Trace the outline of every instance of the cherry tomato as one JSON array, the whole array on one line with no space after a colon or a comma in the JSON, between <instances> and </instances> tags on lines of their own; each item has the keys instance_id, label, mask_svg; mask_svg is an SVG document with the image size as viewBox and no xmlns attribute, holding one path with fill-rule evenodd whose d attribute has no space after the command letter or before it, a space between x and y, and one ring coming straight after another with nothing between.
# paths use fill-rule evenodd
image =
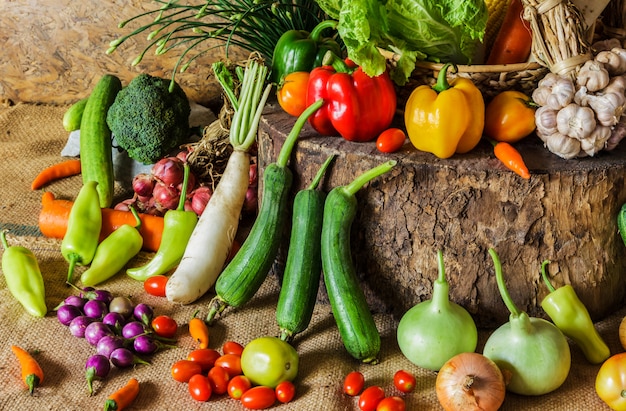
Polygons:
<instances>
[{"instance_id":1,"label":"cherry tomato","mask_svg":"<svg viewBox=\"0 0 626 411\"><path fill-rule=\"evenodd\" d=\"M291 381L296 377L298 371L299 357L297 352L293 346L286 342L276 337L267 336L269 337L259 337L249 342L245 347L241 356L241 365L243 374L247 376L251 380L254 385L262 385L274 388L281 382L286 380Z\"/></svg>"},{"instance_id":2,"label":"cherry tomato","mask_svg":"<svg viewBox=\"0 0 626 411\"><path fill-rule=\"evenodd\" d=\"M416 383L416 379L414 375L408 371L404 370L398 370L394 375L394 384L396 388L400 391L404 393L408 393L412 392L415 388Z\"/></svg>"},{"instance_id":3,"label":"cherry tomato","mask_svg":"<svg viewBox=\"0 0 626 411\"><path fill-rule=\"evenodd\" d=\"M406 139L406 135L404 131L400 129L396 128L390 128L383 131L378 137L376 141L376 147L380 152L389 153L395 152L399 150L404 144Z\"/></svg>"},{"instance_id":4,"label":"cherry tomato","mask_svg":"<svg viewBox=\"0 0 626 411\"><path fill-rule=\"evenodd\" d=\"M485 109L485 120L484 131L485 135L497 141L501 141L511 143L518 141L531 134L536 128L535 118L536 104L532 102L531 98L525 94L521 92L513 90L508 90L499 93L488 103Z\"/></svg>"},{"instance_id":5,"label":"cherry tomato","mask_svg":"<svg viewBox=\"0 0 626 411\"><path fill-rule=\"evenodd\" d=\"M188 385L188 389L191 396L194 400L201 401L208 401L212 395L212 391L210 383L207 377L201 374L194 374L189 380Z\"/></svg>"},{"instance_id":6,"label":"cherry tomato","mask_svg":"<svg viewBox=\"0 0 626 411\"><path fill-rule=\"evenodd\" d=\"M144 284L144 290L149 294L155 296L162 297L166 296L165 290L168 279L168 277L163 275L156 275L150 277L144 281L143 286Z\"/></svg>"},{"instance_id":7,"label":"cherry tomato","mask_svg":"<svg viewBox=\"0 0 626 411\"><path fill-rule=\"evenodd\" d=\"M395 396L391 396L383 399L379 402L376 408L376 411L405 411L406 407L405 402L401 397Z\"/></svg>"},{"instance_id":8,"label":"cherry tomato","mask_svg":"<svg viewBox=\"0 0 626 411\"><path fill-rule=\"evenodd\" d=\"M232 354L236 355L241 356L242 353L244 348L243 345L240 344L234 341L227 341L222 345L222 350L223 354Z\"/></svg>"},{"instance_id":9,"label":"cherry tomato","mask_svg":"<svg viewBox=\"0 0 626 411\"><path fill-rule=\"evenodd\" d=\"M309 77L309 73L304 71L300 72L292 72L285 76L278 88L277 95L279 105L282 107L284 111L293 116L299 116L306 108L306 94Z\"/></svg>"},{"instance_id":10,"label":"cherry tomato","mask_svg":"<svg viewBox=\"0 0 626 411\"><path fill-rule=\"evenodd\" d=\"M227 390L228 394L231 398L239 400L244 393L251 388L252 385L250 381L246 376L242 375L237 375L230 379L227 386Z\"/></svg>"},{"instance_id":11,"label":"cherry tomato","mask_svg":"<svg viewBox=\"0 0 626 411\"><path fill-rule=\"evenodd\" d=\"M595 385L596 392L602 401L603 401L612 409L618 411L626 411L626 399L623 395L626 389L626 353L619 353L608 358L601 366L596 376Z\"/></svg>"},{"instance_id":12,"label":"cherry tomato","mask_svg":"<svg viewBox=\"0 0 626 411\"><path fill-rule=\"evenodd\" d=\"M258 410L262 409L266 409L272 407L276 401L276 397L275 390L271 387L259 385L251 388L246 391L241 397L241 402L244 407L250 409Z\"/></svg>"},{"instance_id":13,"label":"cherry tomato","mask_svg":"<svg viewBox=\"0 0 626 411\"><path fill-rule=\"evenodd\" d=\"M159 336L167 338L171 338L174 337L178 329L178 325L174 319L166 315L160 315L153 318L151 325L155 333Z\"/></svg>"},{"instance_id":14,"label":"cherry tomato","mask_svg":"<svg viewBox=\"0 0 626 411\"><path fill-rule=\"evenodd\" d=\"M376 411L376 408L381 401L385 398L385 393L383 389L379 386L370 386L363 391L359 397L358 406L361 411Z\"/></svg>"},{"instance_id":15,"label":"cherry tomato","mask_svg":"<svg viewBox=\"0 0 626 411\"><path fill-rule=\"evenodd\" d=\"M203 349L198 348L194 350L189 353L186 359L192 361L197 362L201 366L203 374L207 372L215 365L215 361L222 355L218 351L209 348Z\"/></svg>"},{"instance_id":16,"label":"cherry tomato","mask_svg":"<svg viewBox=\"0 0 626 411\"><path fill-rule=\"evenodd\" d=\"M219 366L225 369L228 373L231 378L237 375L242 375L241 362L241 357L237 355L233 354L224 354L217 358L214 365Z\"/></svg>"},{"instance_id":17,"label":"cherry tomato","mask_svg":"<svg viewBox=\"0 0 626 411\"><path fill-rule=\"evenodd\" d=\"M219 366L213 366L209 371L207 376L208 376L212 389L214 393L219 395L224 394L228 391L228 384L230 377L227 370Z\"/></svg>"},{"instance_id":18,"label":"cherry tomato","mask_svg":"<svg viewBox=\"0 0 626 411\"><path fill-rule=\"evenodd\" d=\"M200 364L192 361L186 360L179 360L172 365L171 370L171 374L174 379L179 382L188 382L193 375L199 374L203 373Z\"/></svg>"},{"instance_id":19,"label":"cherry tomato","mask_svg":"<svg viewBox=\"0 0 626 411\"><path fill-rule=\"evenodd\" d=\"M356 371L352 371L345 376L343 387L343 392L350 396L355 396L359 395L362 391L364 387L365 381L364 375L360 372Z\"/></svg>"},{"instance_id":20,"label":"cherry tomato","mask_svg":"<svg viewBox=\"0 0 626 411\"><path fill-rule=\"evenodd\" d=\"M296 389L294 384L290 381L283 381L276 386L275 391L276 397L280 403L287 403L293 400L295 396Z\"/></svg>"}]
</instances>

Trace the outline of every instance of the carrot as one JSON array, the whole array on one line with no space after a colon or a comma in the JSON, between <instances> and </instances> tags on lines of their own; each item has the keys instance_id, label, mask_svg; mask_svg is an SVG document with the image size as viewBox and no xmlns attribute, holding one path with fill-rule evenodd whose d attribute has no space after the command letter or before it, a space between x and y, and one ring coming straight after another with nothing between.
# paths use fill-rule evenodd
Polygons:
<instances>
[{"instance_id":1,"label":"carrot","mask_svg":"<svg viewBox=\"0 0 626 411\"><path fill-rule=\"evenodd\" d=\"M138 395L140 386L138 380L132 377L125 385L113 393L106 399L104 407L104 411L122 411L132 403Z\"/></svg>"},{"instance_id":2,"label":"carrot","mask_svg":"<svg viewBox=\"0 0 626 411\"><path fill-rule=\"evenodd\" d=\"M208 348L209 342L209 332L207 324L201 319L194 316L188 323L190 336L198 343L198 348L204 349Z\"/></svg>"},{"instance_id":3,"label":"carrot","mask_svg":"<svg viewBox=\"0 0 626 411\"><path fill-rule=\"evenodd\" d=\"M42 209L40 213L38 222L41 233L46 237L62 239L66 232L69 215L73 202L69 200L55 199L54 194L50 192L44 192L42 198ZM143 238L143 249L146 251L156 252L158 250L161 240L163 228L163 217L140 213L141 225L139 231ZM102 208L102 226L100 236L100 240L102 240L122 225L127 224L135 225L135 218L131 212L127 211L116 210L108 208Z\"/></svg>"},{"instance_id":4,"label":"carrot","mask_svg":"<svg viewBox=\"0 0 626 411\"><path fill-rule=\"evenodd\" d=\"M36 359L31 356L27 351L13 344L11 348L21 365L21 373L22 379L27 386L31 395L32 395L36 387L44 381L44 374L42 369Z\"/></svg>"},{"instance_id":5,"label":"carrot","mask_svg":"<svg viewBox=\"0 0 626 411\"><path fill-rule=\"evenodd\" d=\"M529 22L523 18L523 7L522 0L510 0L506 15L485 64L490 65L522 63L527 61L531 51L532 39L532 35Z\"/></svg>"},{"instance_id":6,"label":"carrot","mask_svg":"<svg viewBox=\"0 0 626 411\"><path fill-rule=\"evenodd\" d=\"M31 189L36 190L53 181L63 178L80 174L81 170L81 163L79 159L70 159L65 161L55 164L46 168L39 173L31 183Z\"/></svg>"},{"instance_id":7,"label":"carrot","mask_svg":"<svg viewBox=\"0 0 626 411\"><path fill-rule=\"evenodd\" d=\"M529 179L530 175L529 171L520 153L510 144L506 142L499 142L491 141L494 146L494 154L505 166L525 179Z\"/></svg>"}]
</instances>

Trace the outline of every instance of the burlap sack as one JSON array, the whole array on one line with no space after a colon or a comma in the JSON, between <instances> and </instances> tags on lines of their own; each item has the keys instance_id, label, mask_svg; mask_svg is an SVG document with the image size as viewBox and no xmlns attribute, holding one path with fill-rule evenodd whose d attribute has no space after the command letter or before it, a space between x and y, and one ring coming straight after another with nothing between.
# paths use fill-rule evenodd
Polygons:
<instances>
[{"instance_id":1,"label":"burlap sack","mask_svg":"<svg viewBox=\"0 0 626 411\"><path fill-rule=\"evenodd\" d=\"M184 359L195 346L185 326L195 311L205 316L212 290L194 305L180 306L146 294L140 284L121 273L101 286L118 295L130 296L136 303L143 302L154 307L156 313L171 315L180 325L177 348L163 350L149 358L151 365L139 365L132 369L114 369L105 380L94 382L95 392L89 397L84 374L85 361L96 350L84 340L71 336L68 329L58 322L53 312L41 320L28 315L7 290L4 277L0 278L0 394L0 410L36 410L73 411L102 408L107 395L125 384L130 377L136 377L141 383L141 392L129 410L233 410L244 409L239 403L225 396L215 396L207 403L195 402L188 393L186 384L175 382L170 375L170 367L177 360ZM68 136L60 123L66 107L22 104L0 110L0 138L2 189L0 196L0 229L9 229L9 244L26 246L36 254L45 278L47 307L51 310L73 291L63 284L68 267L60 253L60 241L42 238L37 225L42 192L29 190L31 181L42 168L61 160L60 153ZM357 410L357 400L341 394L343 377L353 369L365 373L367 384L380 384L388 395L401 395L393 388L392 377L396 370L406 369L416 374L418 383L415 392L404 396L408 410L441 410L434 391L436 374L416 367L403 357L398 348L395 333L398 320L383 314L374 314L382 336L383 345L379 365L361 365L350 357L344 349L328 304L319 303L316 308L310 328L296 338L294 344L300 356L296 399L287 405L276 405L276 410ZM594 392L594 382L599 366L588 364L577 347L572 343L572 369L564 385L551 394L530 398L508 393L502 410L608 410ZM245 343L258 336L276 335L275 308L279 290L277 278L270 274L253 301L238 309L227 309L211 329L210 346L219 349L227 339ZM33 396L29 395L20 378L19 364L9 348L12 343L34 352L45 372L45 380ZM618 341L618 326L626 310L621 310L597 325L614 354L623 351ZM73 199L81 183L80 176L54 182L45 188L60 198ZM150 255L143 252L129 264L142 265ZM480 350L491 330L481 330L478 350Z\"/></svg>"}]
</instances>

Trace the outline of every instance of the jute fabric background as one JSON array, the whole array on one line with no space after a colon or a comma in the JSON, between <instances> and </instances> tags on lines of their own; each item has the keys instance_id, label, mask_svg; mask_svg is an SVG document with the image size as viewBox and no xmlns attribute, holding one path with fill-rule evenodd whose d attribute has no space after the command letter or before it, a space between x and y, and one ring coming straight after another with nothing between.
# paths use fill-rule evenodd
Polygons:
<instances>
[{"instance_id":1,"label":"jute fabric background","mask_svg":"<svg viewBox=\"0 0 626 411\"><path fill-rule=\"evenodd\" d=\"M7 291L4 275L0 278L0 410L46 410L73 411L102 408L107 395L122 386L131 376L140 380L141 392L130 410L240 410L242 406L226 396L216 396L206 403L192 401L185 385L170 378L170 367L177 360L184 359L195 346L185 326L195 311L205 316L212 290L193 305L179 306L146 294L140 284L121 273L100 286L115 294L130 296L136 303L143 302L154 307L156 313L170 315L180 323L177 348L163 350L150 357L151 365L139 365L132 369L113 369L109 377L94 384L95 392L89 397L84 374L84 362L96 350L84 340L73 337L67 328L58 322L52 311L43 319L30 317ZM27 246L36 254L45 279L47 305L50 310L72 292L64 283L68 265L60 254L60 241L42 237L37 226L42 191L30 191L30 182L42 168L62 160L60 153L68 136L60 123L66 106L18 104L0 109L0 175L3 181L0 193L0 229L9 229L9 244ZM329 306L320 302L316 307L311 326L293 342L300 355L300 368L297 380L297 397L291 404L275 406L276 410L357 410L357 400L341 394L342 378L353 369L365 373L367 384L380 384L389 395L399 393L393 388L392 377L396 370L407 369L416 374L418 382L415 392L405 396L408 410L441 410L434 391L436 374L416 367L403 357L398 348L395 336L397 320L382 313L374 313L382 338L383 344L379 365L361 365L347 354L342 344ZM568 379L557 391L537 398L508 394L502 410L608 410L594 392L594 382L599 366L587 364L578 347L571 343L572 367ZM279 290L278 278L270 274L259 292L250 303L238 309L227 309L211 329L210 346L219 349L227 339L245 343L258 336L276 335L275 308ZM30 397L20 379L19 366L10 349L12 343L31 351L39 351L36 356L45 372L45 382ZM614 353L623 351L618 340L618 325L626 310L622 309L596 325ZM57 198L73 199L82 183L79 176L53 183L45 188L53 192ZM141 265L151 255L141 252L128 266ZM480 330L479 352L491 330Z\"/></svg>"}]
</instances>

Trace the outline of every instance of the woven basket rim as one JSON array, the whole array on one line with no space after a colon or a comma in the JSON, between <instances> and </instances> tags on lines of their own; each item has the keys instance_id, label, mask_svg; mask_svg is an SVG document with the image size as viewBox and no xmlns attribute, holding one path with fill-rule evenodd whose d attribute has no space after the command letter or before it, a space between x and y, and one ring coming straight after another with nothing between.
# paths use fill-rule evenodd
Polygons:
<instances>
[{"instance_id":1,"label":"woven basket rim","mask_svg":"<svg viewBox=\"0 0 626 411\"><path fill-rule=\"evenodd\" d=\"M493 65L457 65L458 73L491 73L514 72L539 69L545 67L536 62L526 62L522 63ZM418 61L416 64L416 68L430 69L434 71L439 71L445 65L442 63L438 63L422 61Z\"/></svg>"}]
</instances>

